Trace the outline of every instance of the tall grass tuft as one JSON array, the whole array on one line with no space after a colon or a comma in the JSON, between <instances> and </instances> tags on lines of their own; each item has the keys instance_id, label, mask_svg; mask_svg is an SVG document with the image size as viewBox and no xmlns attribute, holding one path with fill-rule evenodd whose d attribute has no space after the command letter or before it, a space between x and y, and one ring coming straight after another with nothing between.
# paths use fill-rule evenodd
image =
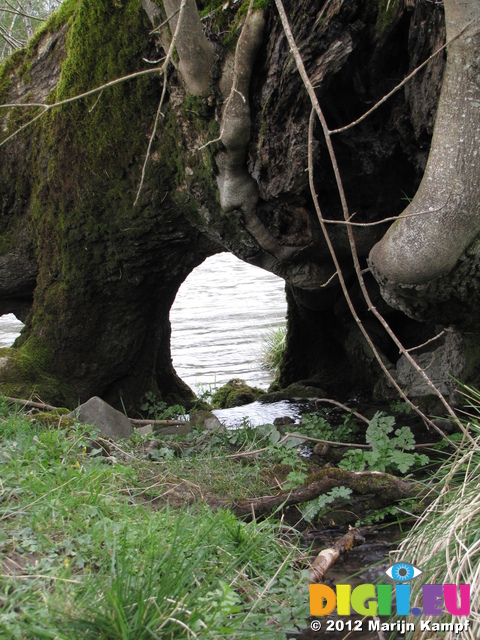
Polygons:
<instances>
[{"instance_id":1,"label":"tall grass tuft","mask_svg":"<svg viewBox=\"0 0 480 640\"><path fill-rule=\"evenodd\" d=\"M480 636L480 493L478 487L480 479L480 391L464 386L464 393L468 406L466 426L474 439L474 445L470 442L461 445L458 449L441 467L430 482L430 490L436 496L400 547L398 558L414 564L423 571L422 579L412 583L412 606L421 606L421 583L440 584L470 584L471 594L470 628L461 635L463 640L478 640ZM458 637L454 631L446 630L440 635L436 632L424 630L417 623L415 631L407 639L422 640L441 638L445 640L453 640ZM432 618L432 622L464 622L466 618L455 618L446 613Z\"/></svg>"},{"instance_id":2,"label":"tall grass tuft","mask_svg":"<svg viewBox=\"0 0 480 640\"><path fill-rule=\"evenodd\" d=\"M279 325L279 326L270 330L262 335L263 347L261 358L261 368L264 370L269 371L275 375L279 373L280 368L284 351L285 351L287 330L285 325Z\"/></svg>"}]
</instances>

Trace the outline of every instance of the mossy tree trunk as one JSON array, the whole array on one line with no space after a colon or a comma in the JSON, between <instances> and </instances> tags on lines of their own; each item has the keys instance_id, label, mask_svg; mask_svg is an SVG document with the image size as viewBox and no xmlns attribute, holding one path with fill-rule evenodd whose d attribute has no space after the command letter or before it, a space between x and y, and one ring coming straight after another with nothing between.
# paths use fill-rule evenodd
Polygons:
<instances>
[{"instance_id":1,"label":"mossy tree trunk","mask_svg":"<svg viewBox=\"0 0 480 640\"><path fill-rule=\"evenodd\" d=\"M306 172L309 102L297 74L275 10L268 1L236 3L187 1L183 17L176 13L180 0L65 0L60 10L26 49L10 58L0 70L0 103L53 103L77 95L118 77L152 67L149 61L162 59L179 20L177 51L168 70L167 88L140 195L135 204L148 142L163 88L163 79L157 75L139 77L49 112L0 147L0 312L28 313L23 334L3 361L0 390L11 395L38 393L43 400L72 405L95 394L132 410L148 390L167 400L186 400L193 395L176 375L171 364L169 310L182 280L208 256L226 249L246 261L276 273L288 281L292 326L282 376L285 383L308 376L343 394L365 383L364 367L350 368L353 329L333 276L333 267L312 205ZM395 85L404 75L444 40L442 7L420 3L409 13L400 2L346 0L342 3L285 2L296 38L332 128L350 122ZM358 220L371 221L402 210L402 197L415 194L425 167L444 62L441 56L376 114L335 141L350 205ZM332 174L319 132L314 149L317 189L329 218L341 217ZM38 113L38 109L11 108L0 111L3 140ZM384 227L359 228L357 239L362 262L385 231ZM344 265L347 279L355 289L345 230L338 226L333 238ZM169 18L169 25L152 34L152 27ZM387 308L400 326L406 316ZM333 375L331 367L341 362L343 366Z\"/></svg>"}]
</instances>

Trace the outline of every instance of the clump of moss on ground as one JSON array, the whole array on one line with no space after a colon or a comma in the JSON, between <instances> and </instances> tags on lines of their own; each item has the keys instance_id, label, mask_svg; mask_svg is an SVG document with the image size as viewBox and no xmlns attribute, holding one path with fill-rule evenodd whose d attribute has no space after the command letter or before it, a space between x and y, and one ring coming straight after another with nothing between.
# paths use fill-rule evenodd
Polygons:
<instances>
[{"instance_id":1,"label":"clump of moss on ground","mask_svg":"<svg viewBox=\"0 0 480 640\"><path fill-rule=\"evenodd\" d=\"M255 401L265 394L263 390L255 387L251 387L245 383L245 381L237 379L232 379L225 385L217 390L212 397L212 405L217 408L230 408L244 405Z\"/></svg>"}]
</instances>

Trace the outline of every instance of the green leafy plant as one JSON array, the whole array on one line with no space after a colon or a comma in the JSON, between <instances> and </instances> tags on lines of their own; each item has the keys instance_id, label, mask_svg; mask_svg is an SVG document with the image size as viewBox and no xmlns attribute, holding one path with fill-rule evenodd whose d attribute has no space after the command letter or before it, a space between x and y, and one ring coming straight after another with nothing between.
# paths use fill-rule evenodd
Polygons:
<instances>
[{"instance_id":1,"label":"green leafy plant","mask_svg":"<svg viewBox=\"0 0 480 640\"><path fill-rule=\"evenodd\" d=\"M382 412L377 412L370 422L366 432L366 441L372 448L368 451L356 449L346 453L339 464L340 468L356 471L362 471L366 468L370 470L404 474L414 467L428 464L429 460L428 456L411 451L415 449L415 440L410 428L405 426L395 430L395 435L390 437L395 425L395 418Z\"/></svg>"},{"instance_id":2,"label":"green leafy plant","mask_svg":"<svg viewBox=\"0 0 480 640\"><path fill-rule=\"evenodd\" d=\"M332 426L320 412L309 413L303 414L301 423L298 430L306 435L334 442L353 442L359 430L358 426L354 421L351 414L347 414L342 424Z\"/></svg>"},{"instance_id":3,"label":"green leafy plant","mask_svg":"<svg viewBox=\"0 0 480 640\"><path fill-rule=\"evenodd\" d=\"M386 518L392 517L396 518L399 529L402 530L402 521L405 517L412 516L418 508L418 499L406 498L393 504L380 509L374 509L369 515L365 516L362 520L357 522L356 527L361 526L370 525L381 522Z\"/></svg>"},{"instance_id":4,"label":"green leafy plant","mask_svg":"<svg viewBox=\"0 0 480 640\"><path fill-rule=\"evenodd\" d=\"M312 500L301 505L301 512L303 517L307 522L312 523L320 517L325 514L329 505L336 503L337 508L343 505L350 503L350 497L352 493L352 490L343 486L337 486L339 487L334 487L328 492L319 496L313 500Z\"/></svg>"},{"instance_id":5,"label":"green leafy plant","mask_svg":"<svg viewBox=\"0 0 480 640\"><path fill-rule=\"evenodd\" d=\"M155 419L168 419L172 418L185 417L187 412L184 406L179 404L168 406L166 402L159 400L153 392L149 391L144 394L144 400L139 409L147 414L148 418Z\"/></svg>"}]
</instances>

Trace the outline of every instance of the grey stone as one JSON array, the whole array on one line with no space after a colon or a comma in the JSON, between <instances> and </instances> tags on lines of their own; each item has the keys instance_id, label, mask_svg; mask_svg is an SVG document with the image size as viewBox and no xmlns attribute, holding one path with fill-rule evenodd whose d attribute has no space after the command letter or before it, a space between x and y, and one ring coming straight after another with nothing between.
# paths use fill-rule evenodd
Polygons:
<instances>
[{"instance_id":1,"label":"grey stone","mask_svg":"<svg viewBox=\"0 0 480 640\"><path fill-rule=\"evenodd\" d=\"M464 344L460 333L450 329L438 343L432 343L430 351L417 355L412 353L418 365L426 372L430 379L441 393L446 396L452 396L457 385L454 378L459 378L466 365ZM401 356L393 373L397 380L409 397L423 397L433 395L433 391L428 385L423 377L417 372L413 368L407 360L405 356Z\"/></svg>"},{"instance_id":2,"label":"grey stone","mask_svg":"<svg viewBox=\"0 0 480 640\"><path fill-rule=\"evenodd\" d=\"M136 427L135 432L143 436L145 436L149 435L153 433L153 424L149 424L142 427Z\"/></svg>"},{"instance_id":3,"label":"grey stone","mask_svg":"<svg viewBox=\"0 0 480 640\"><path fill-rule=\"evenodd\" d=\"M214 431L221 430L225 430L224 425L220 421L212 412L204 410L198 410L191 413L190 416L190 423L195 426L200 426L208 430Z\"/></svg>"},{"instance_id":4,"label":"grey stone","mask_svg":"<svg viewBox=\"0 0 480 640\"><path fill-rule=\"evenodd\" d=\"M133 434L134 430L130 422L126 416L112 407L100 398L94 396L73 411L68 416L84 424L91 424L99 428L100 435L112 438L128 438Z\"/></svg>"}]
</instances>

